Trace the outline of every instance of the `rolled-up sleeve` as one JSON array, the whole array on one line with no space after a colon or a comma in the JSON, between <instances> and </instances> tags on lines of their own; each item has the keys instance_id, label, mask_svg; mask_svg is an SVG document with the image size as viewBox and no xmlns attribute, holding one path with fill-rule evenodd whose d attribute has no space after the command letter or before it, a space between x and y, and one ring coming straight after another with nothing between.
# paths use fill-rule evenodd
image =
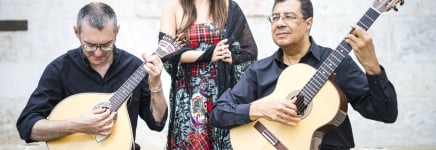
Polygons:
<instances>
[{"instance_id":1,"label":"rolled-up sleeve","mask_svg":"<svg viewBox=\"0 0 436 150\"><path fill-rule=\"evenodd\" d=\"M22 112L17 121L16 126L20 136L23 139L28 143L31 142L36 142L31 139L32 128L37 121L42 119L46 119L56 104L64 97L63 89L59 80L59 75L57 69L53 65L49 65L45 70L39 82L37 87L30 97L28 102Z\"/></svg>"}]
</instances>

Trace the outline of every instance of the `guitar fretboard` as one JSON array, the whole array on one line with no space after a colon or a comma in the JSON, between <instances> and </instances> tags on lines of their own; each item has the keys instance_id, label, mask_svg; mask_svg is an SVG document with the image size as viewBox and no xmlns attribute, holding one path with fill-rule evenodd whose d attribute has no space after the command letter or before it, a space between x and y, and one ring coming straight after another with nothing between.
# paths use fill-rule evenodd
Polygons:
<instances>
[{"instance_id":1,"label":"guitar fretboard","mask_svg":"<svg viewBox=\"0 0 436 150\"><path fill-rule=\"evenodd\" d=\"M339 45L327 58L320 66L315 73L306 84L299 93L297 102L296 102L299 112L303 113L307 106L311 101L316 94L321 88L325 83L337 67L342 61L349 53L352 49L350 45L346 43L344 38ZM369 8L365 14L360 20L357 24L359 26L366 30L368 30L370 27L381 14L373 8ZM349 32L350 34L353 30Z\"/></svg>"},{"instance_id":2,"label":"guitar fretboard","mask_svg":"<svg viewBox=\"0 0 436 150\"><path fill-rule=\"evenodd\" d=\"M126 100L133 90L142 80L146 75L147 73L143 66L145 64L141 64L137 69L128 79L126 82L124 82L122 86L115 92L113 96L109 99L111 107L110 108L111 111L114 112L121 106L124 101L125 100Z\"/></svg>"},{"instance_id":3,"label":"guitar fretboard","mask_svg":"<svg viewBox=\"0 0 436 150\"><path fill-rule=\"evenodd\" d=\"M143 67L145 63L141 64L136 70L122 85L114 94L109 100L110 104L110 108L109 109L113 112L117 111L118 109L129 96L135 88L143 79L147 74L147 72ZM163 58L173 53L185 45L185 44L177 39L165 34L161 40L160 39L159 44L157 50L152 54L158 56L161 58Z\"/></svg>"}]
</instances>

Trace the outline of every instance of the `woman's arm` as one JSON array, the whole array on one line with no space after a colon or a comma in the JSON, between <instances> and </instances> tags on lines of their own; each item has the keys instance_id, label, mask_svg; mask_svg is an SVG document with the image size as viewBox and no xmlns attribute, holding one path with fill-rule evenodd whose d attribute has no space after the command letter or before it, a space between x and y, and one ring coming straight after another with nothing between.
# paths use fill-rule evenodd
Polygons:
<instances>
[{"instance_id":1,"label":"woman's arm","mask_svg":"<svg viewBox=\"0 0 436 150\"><path fill-rule=\"evenodd\" d=\"M179 29L180 28L183 16L183 10L181 6L180 5L178 0L173 0L165 6L162 12L160 22L160 32L165 33L174 37L176 36L177 29ZM200 51L187 50L181 54L180 62L183 63L192 63L196 61L203 53L204 52Z\"/></svg>"}]
</instances>

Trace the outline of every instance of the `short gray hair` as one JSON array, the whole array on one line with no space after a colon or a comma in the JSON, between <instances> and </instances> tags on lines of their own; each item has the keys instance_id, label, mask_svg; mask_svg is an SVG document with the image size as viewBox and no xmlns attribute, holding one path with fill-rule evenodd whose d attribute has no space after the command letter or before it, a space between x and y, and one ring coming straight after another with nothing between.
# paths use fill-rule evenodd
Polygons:
<instances>
[{"instance_id":1,"label":"short gray hair","mask_svg":"<svg viewBox=\"0 0 436 150\"><path fill-rule=\"evenodd\" d=\"M79 30L79 34L81 31L81 27L83 22L86 21L93 27L97 28L100 30L102 30L110 20L114 25L115 26L117 26L117 18L114 10L108 5L104 3L98 2L93 2L88 4L81 8L78 14L77 19L77 26Z\"/></svg>"}]
</instances>

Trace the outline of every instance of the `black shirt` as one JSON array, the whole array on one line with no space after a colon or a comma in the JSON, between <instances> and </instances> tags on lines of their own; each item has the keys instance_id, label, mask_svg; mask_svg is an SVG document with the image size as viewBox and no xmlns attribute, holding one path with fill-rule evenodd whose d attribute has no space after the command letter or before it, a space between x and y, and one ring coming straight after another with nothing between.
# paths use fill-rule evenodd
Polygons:
<instances>
[{"instance_id":1,"label":"black shirt","mask_svg":"<svg viewBox=\"0 0 436 150\"><path fill-rule=\"evenodd\" d=\"M215 102L212 114L212 124L218 127L229 128L250 122L249 113L250 103L272 93L276 85L281 72L288 66L283 63L282 57L283 55L281 48L271 56L258 61L249 68L233 89L229 89ZM336 76L334 83L337 86L344 92L349 103L357 111L363 116L370 119L390 123L395 121L398 113L397 106L396 92L393 86L389 81L383 68L381 74L377 75L366 75L353 60L348 54L335 70ZM347 116L343 123L336 128L326 133L322 141L322 145L348 149L355 146L350 122ZM332 51L332 49L319 46L311 39L311 46L308 52L299 62L307 64L317 69Z\"/></svg>"},{"instance_id":2,"label":"black shirt","mask_svg":"<svg viewBox=\"0 0 436 150\"><path fill-rule=\"evenodd\" d=\"M54 107L65 98L74 94L87 92L108 93L113 93L124 83L143 62L137 57L123 50L116 48L114 50L114 60L103 79L95 70L93 70L90 66L80 47L67 52L50 63L45 69L40 79L37 87L30 97L27 104L18 119L17 124L17 128L22 139L28 142L35 142L30 139L31 131L35 123L41 119L46 119ZM149 87L146 76L133 91L131 98L127 103L127 107L132 127L133 135L135 138L138 115L143 119L151 130L161 131L164 127L167 116L164 116L164 120L159 123L154 120L150 108L150 94Z\"/></svg>"}]
</instances>

